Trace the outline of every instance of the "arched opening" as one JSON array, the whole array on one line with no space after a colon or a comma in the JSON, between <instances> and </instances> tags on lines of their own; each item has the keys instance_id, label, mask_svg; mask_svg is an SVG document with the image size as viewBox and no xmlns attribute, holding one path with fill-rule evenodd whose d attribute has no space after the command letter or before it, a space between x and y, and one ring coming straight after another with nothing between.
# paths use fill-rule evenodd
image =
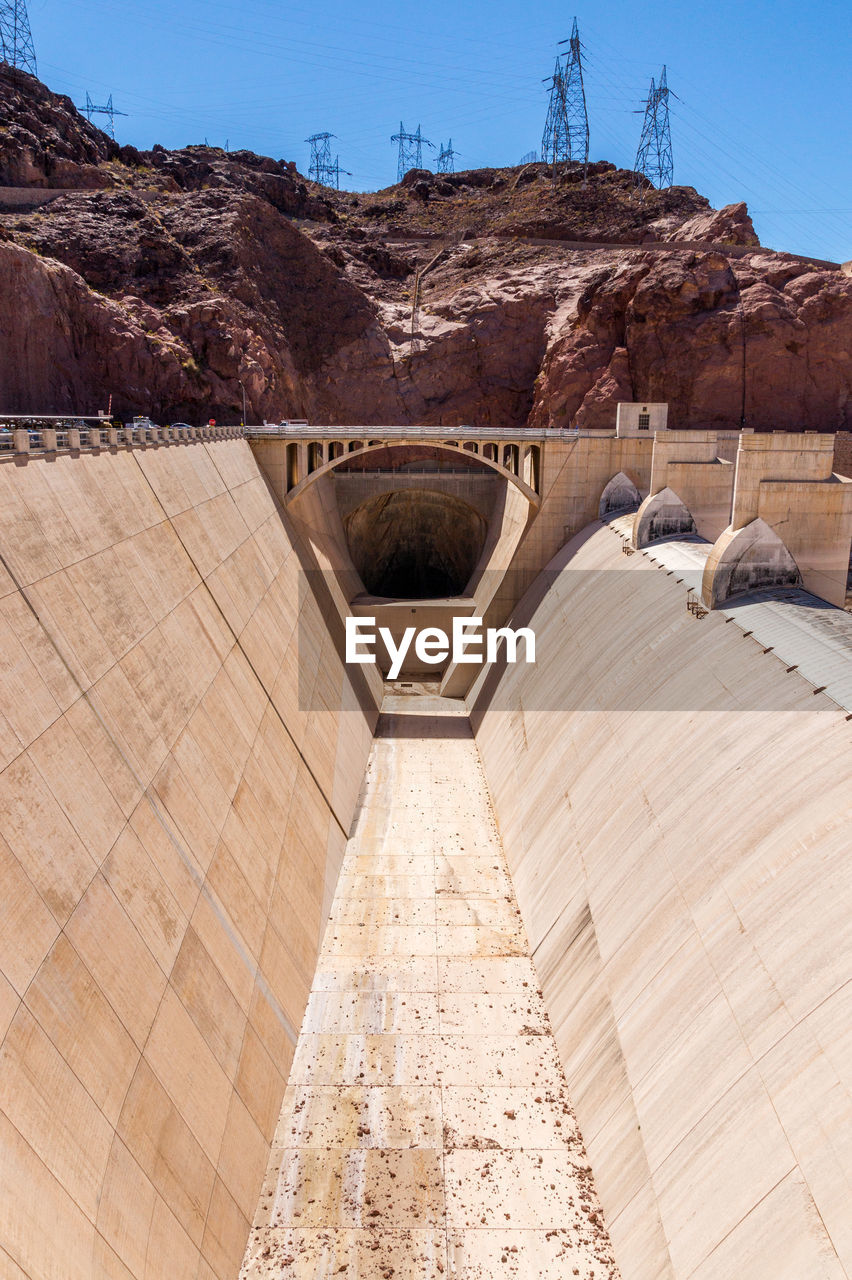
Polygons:
<instances>
[{"instance_id":1,"label":"arched opening","mask_svg":"<svg viewBox=\"0 0 852 1280\"><path fill-rule=\"evenodd\" d=\"M464 450L477 454L478 452L478 444L473 441L468 441L463 445Z\"/></svg>"},{"instance_id":2,"label":"arched opening","mask_svg":"<svg viewBox=\"0 0 852 1280\"><path fill-rule=\"evenodd\" d=\"M517 476L519 473L519 449L517 444L508 444L504 446L503 455L503 464L505 468Z\"/></svg>"},{"instance_id":3,"label":"arched opening","mask_svg":"<svg viewBox=\"0 0 852 1280\"><path fill-rule=\"evenodd\" d=\"M351 441L348 446L348 451L351 453L361 450L364 446L362 441Z\"/></svg>"},{"instance_id":4,"label":"arched opening","mask_svg":"<svg viewBox=\"0 0 852 1280\"><path fill-rule=\"evenodd\" d=\"M628 512L638 509L641 502L641 496L637 487L624 472L620 472L613 476L603 490L599 505L599 518L604 519L607 515L619 512Z\"/></svg>"},{"instance_id":5,"label":"arched opening","mask_svg":"<svg viewBox=\"0 0 852 1280\"><path fill-rule=\"evenodd\" d=\"M493 443L486 443L483 448L483 456L488 460L497 463L498 459L498 452L497 445Z\"/></svg>"},{"instance_id":6,"label":"arched opening","mask_svg":"<svg viewBox=\"0 0 852 1280\"><path fill-rule=\"evenodd\" d=\"M538 494L539 490L540 450L538 445L531 445L526 447L524 454L523 481Z\"/></svg>"},{"instance_id":7,"label":"arched opening","mask_svg":"<svg viewBox=\"0 0 852 1280\"><path fill-rule=\"evenodd\" d=\"M344 443L340 441L333 441L329 447L329 460L334 460L343 456L344 454Z\"/></svg>"},{"instance_id":8,"label":"arched opening","mask_svg":"<svg viewBox=\"0 0 852 1280\"><path fill-rule=\"evenodd\" d=\"M391 444L367 451L362 451L358 457L348 457L340 463L336 470L338 474L350 474L358 472L392 472L457 473L460 468L460 454L463 458L463 468L477 475L493 475L491 469L477 456L457 450L451 453L446 449L430 443L408 442L403 444Z\"/></svg>"},{"instance_id":9,"label":"arched opening","mask_svg":"<svg viewBox=\"0 0 852 1280\"><path fill-rule=\"evenodd\" d=\"M407 489L379 495L363 502L344 521L350 555L369 594L382 597L409 599L432 599L462 595L482 552L487 530L487 521L468 503L448 494L427 490Z\"/></svg>"},{"instance_id":10,"label":"arched opening","mask_svg":"<svg viewBox=\"0 0 852 1280\"><path fill-rule=\"evenodd\" d=\"M297 486L299 482L298 453L299 446L295 443L288 443L286 447L286 476L287 492L289 492Z\"/></svg>"},{"instance_id":11,"label":"arched opening","mask_svg":"<svg viewBox=\"0 0 852 1280\"><path fill-rule=\"evenodd\" d=\"M321 443L317 442L311 442L308 447L308 473L311 474L320 469L323 464L322 447Z\"/></svg>"}]
</instances>

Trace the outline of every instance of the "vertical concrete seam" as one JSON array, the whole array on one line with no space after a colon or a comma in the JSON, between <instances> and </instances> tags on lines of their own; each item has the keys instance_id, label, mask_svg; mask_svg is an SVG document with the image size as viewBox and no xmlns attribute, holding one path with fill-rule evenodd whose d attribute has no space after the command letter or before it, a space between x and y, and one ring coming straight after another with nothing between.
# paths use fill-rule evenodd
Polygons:
<instances>
[{"instance_id":1,"label":"vertical concrete seam","mask_svg":"<svg viewBox=\"0 0 852 1280\"><path fill-rule=\"evenodd\" d=\"M193 881L208 901L240 959L258 982L275 1015L279 1020L291 1042L295 1044L298 1037L296 1032L268 985L255 968L247 951L206 880L201 878L192 860L169 822L165 820L159 805L123 751L87 690L83 688L77 676L65 657L58 643L41 618L27 592L18 579L4 555L0 551L0 562L8 573L22 599L31 613L76 687L139 788L142 797L146 799L152 812L167 838L183 862ZM92 878L92 882L100 871L99 867Z\"/></svg>"},{"instance_id":2,"label":"vertical concrete seam","mask_svg":"<svg viewBox=\"0 0 852 1280\"><path fill-rule=\"evenodd\" d=\"M233 639L234 648L238 649L248 665L255 679L282 725L299 757L313 780L328 809L344 836L348 839L348 834L340 821L330 800L280 712L272 695L266 686L236 633L233 626L210 588L207 578L203 575L180 534L171 521L157 493L136 457L135 459L140 472L167 520L172 527L186 555ZM226 492L233 502L230 489L226 487ZM221 472L216 469L221 478Z\"/></svg>"}]
</instances>

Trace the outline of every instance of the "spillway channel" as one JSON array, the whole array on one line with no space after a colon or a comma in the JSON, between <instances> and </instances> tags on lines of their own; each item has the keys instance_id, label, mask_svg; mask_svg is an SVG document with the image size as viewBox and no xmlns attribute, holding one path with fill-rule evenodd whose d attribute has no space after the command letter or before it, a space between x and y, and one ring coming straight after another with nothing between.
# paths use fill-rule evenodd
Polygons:
<instances>
[{"instance_id":1,"label":"spillway channel","mask_svg":"<svg viewBox=\"0 0 852 1280\"><path fill-rule=\"evenodd\" d=\"M476 747L463 706L415 686L411 693L386 695L355 827L349 842L294 1060L242 1276L249 1280L320 1277L481 1280L505 1276L597 1280L617 1274L503 853Z\"/></svg>"}]
</instances>

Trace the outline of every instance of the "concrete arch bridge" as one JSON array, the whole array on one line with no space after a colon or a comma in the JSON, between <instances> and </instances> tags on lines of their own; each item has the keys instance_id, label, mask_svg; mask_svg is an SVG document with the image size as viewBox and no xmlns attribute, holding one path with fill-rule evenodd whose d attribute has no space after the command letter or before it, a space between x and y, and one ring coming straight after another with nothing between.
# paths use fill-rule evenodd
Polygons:
<instances>
[{"instance_id":1,"label":"concrete arch bridge","mask_svg":"<svg viewBox=\"0 0 852 1280\"><path fill-rule=\"evenodd\" d=\"M562 545L593 521L635 511L628 539L633 550L674 538L694 541L693 560L703 566L696 592L707 609L752 590L799 587L842 608L850 591L850 547L852 543L852 482L834 472L834 438L813 433L657 432L546 431L527 435L464 427L449 434L441 427L317 428L301 423L250 431L251 448L284 507L316 548L318 570L333 573L351 611L376 616L393 630L406 625L448 625L453 616L476 614L499 626ZM444 693L464 693L471 673L445 668ZM425 677L429 670L413 665L405 674Z\"/></svg>"}]
</instances>

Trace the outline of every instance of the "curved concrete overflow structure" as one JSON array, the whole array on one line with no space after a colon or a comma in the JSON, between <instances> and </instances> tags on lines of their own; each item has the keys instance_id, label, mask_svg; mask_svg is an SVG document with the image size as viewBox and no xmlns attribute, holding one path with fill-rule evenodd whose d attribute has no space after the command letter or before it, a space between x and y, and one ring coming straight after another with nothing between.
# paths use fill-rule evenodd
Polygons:
<instances>
[{"instance_id":1,"label":"curved concrete overflow structure","mask_svg":"<svg viewBox=\"0 0 852 1280\"><path fill-rule=\"evenodd\" d=\"M774 605L746 604L738 626L736 610L699 615L685 607L690 544L672 543L626 559L613 529L599 525L573 539L517 613L537 631L540 662L483 674L472 695L472 719L510 869L621 1273L630 1280L740 1280L833 1280L852 1275L852 987L848 980L852 911L850 745L852 734L852 617L805 596L788 635ZM784 643L801 646L801 664L819 662L809 682L780 651ZM813 652L829 625L838 627L820 660Z\"/></svg>"}]
</instances>

